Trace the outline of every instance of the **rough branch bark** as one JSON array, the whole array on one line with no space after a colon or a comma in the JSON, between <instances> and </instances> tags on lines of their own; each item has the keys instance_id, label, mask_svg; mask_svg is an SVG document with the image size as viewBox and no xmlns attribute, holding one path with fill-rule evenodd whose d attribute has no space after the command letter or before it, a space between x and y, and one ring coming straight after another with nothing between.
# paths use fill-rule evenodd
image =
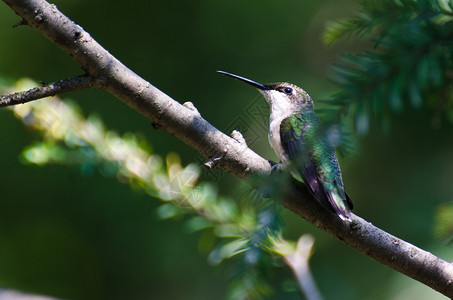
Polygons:
<instances>
[{"instance_id":1,"label":"rough branch bark","mask_svg":"<svg viewBox=\"0 0 453 300\"><path fill-rule=\"evenodd\" d=\"M22 23L35 28L78 62L89 78L95 78L97 87L104 89L114 95L163 129L182 140L212 161L218 166L241 178L254 173L270 173L271 164L248 148L242 140L225 135L203 119L192 105L181 105L130 70L103 48L85 31L61 13L56 7L43 0L2 0L24 19ZM453 297L453 265L435 256L381 230L357 216L353 215L351 224L345 223L318 205L306 188L294 182L290 191L281 197L281 201L284 206L326 232L367 256L423 283L451 298ZM35 93L37 99L40 93Z\"/></svg>"}]
</instances>

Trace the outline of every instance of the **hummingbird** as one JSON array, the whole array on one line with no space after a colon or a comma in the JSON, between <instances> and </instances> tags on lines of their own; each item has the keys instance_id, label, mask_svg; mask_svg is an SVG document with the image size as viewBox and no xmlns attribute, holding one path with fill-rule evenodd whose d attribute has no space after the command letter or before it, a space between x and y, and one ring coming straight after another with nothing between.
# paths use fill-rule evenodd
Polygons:
<instances>
[{"instance_id":1,"label":"hummingbird","mask_svg":"<svg viewBox=\"0 0 453 300\"><path fill-rule=\"evenodd\" d=\"M240 80L258 89L270 106L270 117L268 138L271 146L284 167L289 166L298 173L310 191L323 206L338 215L342 220L351 222L351 212L353 205L349 197L345 192L340 168L334 147L329 143L328 139L320 134L320 125L319 120L314 111L313 101L307 92L294 84L284 82L269 84L262 84L237 75L222 71L217 72Z\"/></svg>"}]
</instances>

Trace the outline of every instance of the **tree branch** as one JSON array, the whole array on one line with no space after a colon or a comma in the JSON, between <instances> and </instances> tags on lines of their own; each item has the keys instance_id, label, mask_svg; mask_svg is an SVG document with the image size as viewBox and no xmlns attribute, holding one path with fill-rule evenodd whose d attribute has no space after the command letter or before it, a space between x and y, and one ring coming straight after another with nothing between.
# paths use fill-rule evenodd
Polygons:
<instances>
[{"instance_id":1,"label":"tree branch","mask_svg":"<svg viewBox=\"0 0 453 300\"><path fill-rule=\"evenodd\" d=\"M426 285L443 294L453 299L453 264L442 259L386 232L366 221L358 216L353 214L351 224L344 223L338 218L332 218L332 215L319 205L311 200L311 194L304 186L293 184L293 189L281 199L283 206L297 214L313 224L351 247L381 263Z\"/></svg>"},{"instance_id":2,"label":"tree branch","mask_svg":"<svg viewBox=\"0 0 453 300\"><path fill-rule=\"evenodd\" d=\"M179 138L200 153L207 157L223 157L222 161L216 165L242 178L250 173L270 172L269 162L258 155L247 147L243 147L234 139L224 134L210 124L200 116L198 112L175 101L125 66L98 43L81 27L62 14L56 7L43 0L5 0L4 2L23 18L23 23L33 27L71 56L89 76L103 82L102 88L114 95L150 120L160 128Z\"/></svg>"},{"instance_id":3,"label":"tree branch","mask_svg":"<svg viewBox=\"0 0 453 300\"><path fill-rule=\"evenodd\" d=\"M101 87L101 83L94 78L86 75L81 75L79 76L72 77L58 81L28 90L28 91L14 93L14 94L5 95L0 97L0 107L4 107L9 106L26 103L30 101L65 93L73 91L85 89L90 88L97 88Z\"/></svg>"},{"instance_id":4,"label":"tree branch","mask_svg":"<svg viewBox=\"0 0 453 300\"><path fill-rule=\"evenodd\" d=\"M214 161L216 165L241 178L254 173L269 173L271 169L270 163L258 155L237 139L225 135L202 118L198 112L189 105L181 105L140 77L125 66L100 45L85 31L60 12L56 7L43 0L2 0L24 19L22 23L31 26L52 41L77 62L90 78L95 78L99 85L95 85L108 91L162 128L183 141L205 156ZM326 232L367 256L423 283L451 298L453 297L453 265L435 256L381 230L357 216L353 215L351 224L345 223L318 204L305 186L294 183L290 191L281 197L281 201L284 206Z\"/></svg>"}]
</instances>

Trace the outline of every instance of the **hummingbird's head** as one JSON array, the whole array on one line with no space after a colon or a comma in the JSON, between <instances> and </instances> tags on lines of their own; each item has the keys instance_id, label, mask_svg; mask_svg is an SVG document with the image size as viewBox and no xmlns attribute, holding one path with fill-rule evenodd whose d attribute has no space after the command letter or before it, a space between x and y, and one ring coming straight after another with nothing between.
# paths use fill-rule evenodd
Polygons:
<instances>
[{"instance_id":1,"label":"hummingbird's head","mask_svg":"<svg viewBox=\"0 0 453 300\"><path fill-rule=\"evenodd\" d=\"M278 106L288 106L297 109L308 108L313 109L313 102L310 96L302 88L290 83L282 82L280 83L268 84L264 85L267 89L259 89L271 107Z\"/></svg>"},{"instance_id":2,"label":"hummingbird's head","mask_svg":"<svg viewBox=\"0 0 453 300\"><path fill-rule=\"evenodd\" d=\"M293 84L284 82L271 84L261 84L243 77L222 71L217 72L240 80L258 89L265 98L271 107L272 110L275 109L286 111L293 111L304 108L313 109L313 102L309 94L299 87Z\"/></svg>"}]
</instances>

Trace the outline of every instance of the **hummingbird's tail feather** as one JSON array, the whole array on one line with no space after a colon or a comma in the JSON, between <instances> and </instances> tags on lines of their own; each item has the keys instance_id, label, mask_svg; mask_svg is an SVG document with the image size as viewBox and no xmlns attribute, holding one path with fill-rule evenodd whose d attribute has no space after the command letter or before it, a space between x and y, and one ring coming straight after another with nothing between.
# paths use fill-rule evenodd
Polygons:
<instances>
[{"instance_id":1,"label":"hummingbird's tail feather","mask_svg":"<svg viewBox=\"0 0 453 300\"><path fill-rule=\"evenodd\" d=\"M315 167L311 161L307 160L298 170L304 182L315 197L321 205L337 214L343 221L347 221L351 222L351 211L353 207L352 202L349 197L341 188L341 192L338 185L331 186L330 190L325 187L330 185L328 184L323 184L322 179L317 172Z\"/></svg>"},{"instance_id":2,"label":"hummingbird's tail feather","mask_svg":"<svg viewBox=\"0 0 453 300\"><path fill-rule=\"evenodd\" d=\"M336 189L333 190L328 192L327 193L328 199L330 204L334 211L343 221L344 221L352 222L351 215L352 203L347 195L347 199L345 199L338 193Z\"/></svg>"}]
</instances>

